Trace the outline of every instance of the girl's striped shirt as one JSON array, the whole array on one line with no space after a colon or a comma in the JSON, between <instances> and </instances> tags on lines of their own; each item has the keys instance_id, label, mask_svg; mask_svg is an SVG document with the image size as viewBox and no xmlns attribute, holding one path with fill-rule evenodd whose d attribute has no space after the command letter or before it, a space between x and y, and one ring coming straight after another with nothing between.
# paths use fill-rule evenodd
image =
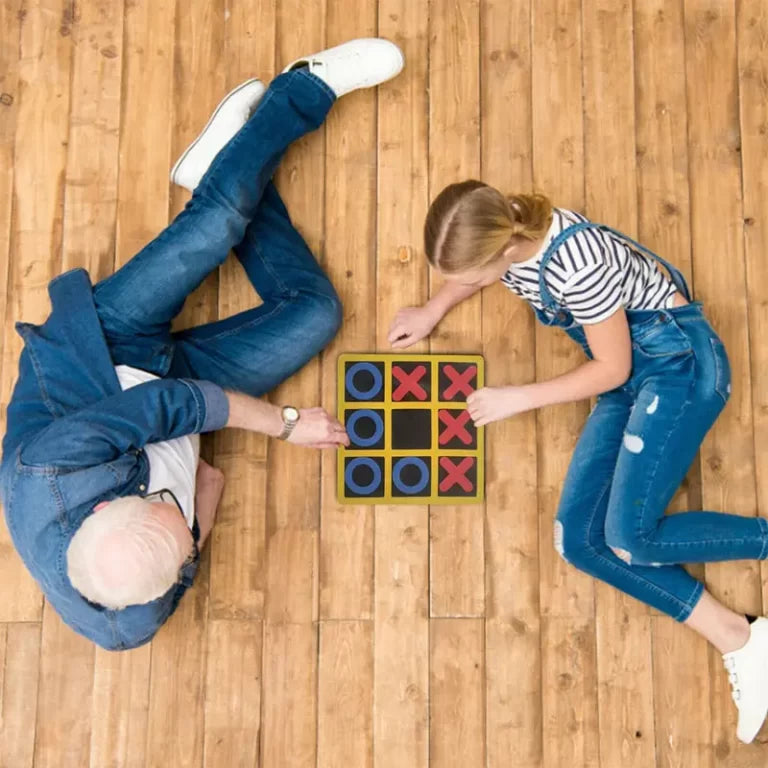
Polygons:
<instances>
[{"instance_id":1,"label":"girl's striped shirt","mask_svg":"<svg viewBox=\"0 0 768 768\"><path fill-rule=\"evenodd\" d=\"M657 309L671 307L677 289L655 259L632 248L613 234L594 229L580 231L566 240L557 250L545 269L545 283L559 305L567 308L579 325L595 324L608 318L619 309ZM538 309L543 309L539 287L539 272L541 260L553 238L572 224L588 219L570 210L554 208L553 220L542 247L536 255L525 261L512 264L501 280L510 289Z\"/></svg>"}]
</instances>

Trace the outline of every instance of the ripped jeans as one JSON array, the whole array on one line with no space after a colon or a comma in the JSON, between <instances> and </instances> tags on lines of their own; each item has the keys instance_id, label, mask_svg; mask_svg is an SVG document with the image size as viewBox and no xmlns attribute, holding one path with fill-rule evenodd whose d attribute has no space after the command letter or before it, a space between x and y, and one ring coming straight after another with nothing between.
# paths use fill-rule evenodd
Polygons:
<instances>
[{"instance_id":1,"label":"ripped jeans","mask_svg":"<svg viewBox=\"0 0 768 768\"><path fill-rule=\"evenodd\" d=\"M666 310L628 312L633 348L632 376L624 386L600 396L578 442L566 478L555 525L555 546L566 561L682 622L688 618L704 588L678 564L762 558L768 557L768 519L702 511L666 515L665 510L695 457L702 440L726 404L730 393L730 369L724 346L704 316L699 303Z\"/></svg>"}]
</instances>

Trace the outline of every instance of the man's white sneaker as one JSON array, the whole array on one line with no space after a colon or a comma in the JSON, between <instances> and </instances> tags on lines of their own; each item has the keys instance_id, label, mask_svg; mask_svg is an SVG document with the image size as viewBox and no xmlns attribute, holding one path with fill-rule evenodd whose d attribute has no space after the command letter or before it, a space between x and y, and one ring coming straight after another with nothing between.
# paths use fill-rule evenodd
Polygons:
<instances>
[{"instance_id":1,"label":"man's white sneaker","mask_svg":"<svg viewBox=\"0 0 768 768\"><path fill-rule=\"evenodd\" d=\"M722 655L732 688L732 696L738 710L737 738L745 743L751 743L759 731L768 713L768 618L759 618L750 625L750 637L746 644L739 650Z\"/></svg>"},{"instance_id":2,"label":"man's white sneaker","mask_svg":"<svg viewBox=\"0 0 768 768\"><path fill-rule=\"evenodd\" d=\"M400 49L394 43L382 38L363 38L349 41L340 45L294 61L285 68L284 73L304 66L328 85L338 98L354 90L376 86L396 76L404 67L404 57Z\"/></svg>"},{"instance_id":3,"label":"man's white sneaker","mask_svg":"<svg viewBox=\"0 0 768 768\"><path fill-rule=\"evenodd\" d=\"M189 146L174 165L170 175L171 181L192 191L194 190L218 153L234 136L247 121L266 90L264 85L259 79L250 79L237 87L224 98L215 110L201 133Z\"/></svg>"}]
</instances>

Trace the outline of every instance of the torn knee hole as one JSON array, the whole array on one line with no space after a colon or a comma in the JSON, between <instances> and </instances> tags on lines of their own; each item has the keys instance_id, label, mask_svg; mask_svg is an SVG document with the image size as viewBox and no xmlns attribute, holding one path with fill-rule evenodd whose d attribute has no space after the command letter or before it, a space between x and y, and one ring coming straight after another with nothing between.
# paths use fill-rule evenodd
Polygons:
<instances>
[{"instance_id":1,"label":"torn knee hole","mask_svg":"<svg viewBox=\"0 0 768 768\"><path fill-rule=\"evenodd\" d=\"M628 564L631 564L632 560L631 553L627 550L616 547L610 547L613 553L619 558Z\"/></svg>"},{"instance_id":2,"label":"torn knee hole","mask_svg":"<svg viewBox=\"0 0 768 768\"><path fill-rule=\"evenodd\" d=\"M564 553L564 528L562 522L555 520L554 525L554 547L562 559L566 560Z\"/></svg>"}]
</instances>

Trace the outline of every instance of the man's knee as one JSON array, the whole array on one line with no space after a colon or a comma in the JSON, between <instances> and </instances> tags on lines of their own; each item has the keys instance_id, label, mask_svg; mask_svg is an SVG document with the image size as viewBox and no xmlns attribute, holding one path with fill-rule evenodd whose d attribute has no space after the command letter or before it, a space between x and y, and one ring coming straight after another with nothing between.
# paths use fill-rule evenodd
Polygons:
<instances>
[{"instance_id":1,"label":"man's knee","mask_svg":"<svg viewBox=\"0 0 768 768\"><path fill-rule=\"evenodd\" d=\"M340 329L343 318L343 309L341 300L332 288L324 294L311 294L308 298L305 318L308 336L317 353L333 339Z\"/></svg>"}]
</instances>

